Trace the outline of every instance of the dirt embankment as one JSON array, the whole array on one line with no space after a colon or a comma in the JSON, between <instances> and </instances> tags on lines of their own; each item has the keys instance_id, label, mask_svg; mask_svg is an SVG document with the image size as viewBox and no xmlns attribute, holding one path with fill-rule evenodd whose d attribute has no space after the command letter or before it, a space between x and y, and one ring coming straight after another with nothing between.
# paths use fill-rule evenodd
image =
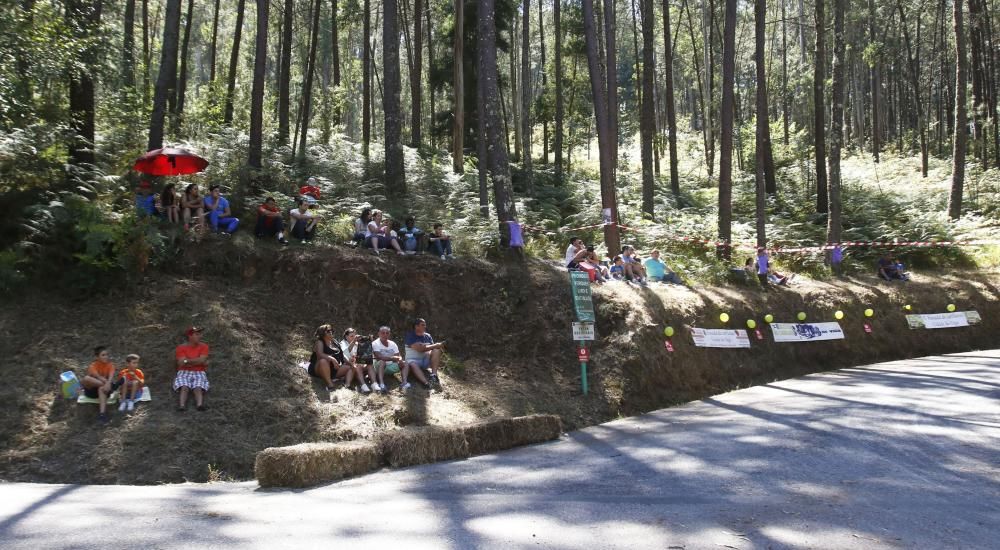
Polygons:
<instances>
[{"instance_id":1,"label":"dirt embankment","mask_svg":"<svg viewBox=\"0 0 1000 550\"><path fill-rule=\"evenodd\" d=\"M430 256L378 258L341 247L275 249L209 241L186 252L168 272L155 274L134 288L102 296L74 299L37 291L9 298L0 318L0 376L11 382L0 388L0 403L6 422L0 424L0 479L59 482L148 483L251 478L255 453L263 448L311 441L363 439L404 425L458 425L494 415L559 414L570 429L742 387L811 372L874 361L995 346L998 314L996 274L920 277L906 284L880 284L873 279L816 283L764 293L755 288L642 288L612 283L596 290L598 340L594 343L589 397L580 396L579 369L569 328L573 316L566 273L540 261L517 267L464 258L445 263ZM391 326L397 342L416 316L427 318L430 333L449 342L443 391L365 397L340 389L331 397L295 364L307 358L313 331L323 322L373 333L382 323ZM131 417L115 413L110 427L95 423L96 406L79 406L57 397L58 373L73 368L80 374L89 362L93 345L109 345L117 363L128 353L140 353L154 400L141 405ZM831 320L836 309L844 310L846 341L782 344L754 340L752 350L695 349L686 327L719 328L718 312L727 311L735 328L771 312L780 322L806 310L810 320ZM172 352L185 325L205 325L204 340L212 345L210 411L174 412ZM983 324L963 329L909 331L902 315L906 302L917 312L940 312L949 303L982 313ZM674 354L664 351L662 329L668 324L676 329ZM862 310L874 308L873 334L863 332Z\"/></svg>"}]
</instances>

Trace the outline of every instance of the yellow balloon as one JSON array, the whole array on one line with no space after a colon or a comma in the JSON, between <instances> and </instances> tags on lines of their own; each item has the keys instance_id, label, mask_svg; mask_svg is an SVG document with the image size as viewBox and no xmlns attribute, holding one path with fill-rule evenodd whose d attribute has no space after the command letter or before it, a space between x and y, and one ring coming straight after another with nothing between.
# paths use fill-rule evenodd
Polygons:
<instances>
[{"instance_id":1,"label":"yellow balloon","mask_svg":"<svg viewBox=\"0 0 1000 550\"><path fill-rule=\"evenodd\" d=\"M956 306L953 304L948 304L947 307L947 311L949 312L953 312L956 310Z\"/></svg>"},{"instance_id":2,"label":"yellow balloon","mask_svg":"<svg viewBox=\"0 0 1000 550\"><path fill-rule=\"evenodd\" d=\"M730 318L728 313L721 313L719 317L719 318L722 323L726 323L728 322Z\"/></svg>"},{"instance_id":3,"label":"yellow balloon","mask_svg":"<svg viewBox=\"0 0 1000 550\"><path fill-rule=\"evenodd\" d=\"M840 320L844 318L844 314L842 311L838 310L839 311L836 311L834 315L837 320Z\"/></svg>"},{"instance_id":4,"label":"yellow balloon","mask_svg":"<svg viewBox=\"0 0 1000 550\"><path fill-rule=\"evenodd\" d=\"M746 321L746 323L749 329L755 329L757 325L756 326L756 321L752 319Z\"/></svg>"},{"instance_id":5,"label":"yellow balloon","mask_svg":"<svg viewBox=\"0 0 1000 550\"><path fill-rule=\"evenodd\" d=\"M773 315L769 314L766 314L764 317L765 322L770 323L772 323L774 319Z\"/></svg>"},{"instance_id":6,"label":"yellow balloon","mask_svg":"<svg viewBox=\"0 0 1000 550\"><path fill-rule=\"evenodd\" d=\"M905 306L904 304L904 310L908 311L912 310L912 306L910 304L906 304Z\"/></svg>"},{"instance_id":7,"label":"yellow balloon","mask_svg":"<svg viewBox=\"0 0 1000 550\"><path fill-rule=\"evenodd\" d=\"M806 318L807 317L805 312L799 312L797 315L797 319L800 321L804 321Z\"/></svg>"},{"instance_id":8,"label":"yellow balloon","mask_svg":"<svg viewBox=\"0 0 1000 550\"><path fill-rule=\"evenodd\" d=\"M867 317L872 317L874 314L874 310L870 308L869 308L864 311L864 315Z\"/></svg>"},{"instance_id":9,"label":"yellow balloon","mask_svg":"<svg viewBox=\"0 0 1000 550\"><path fill-rule=\"evenodd\" d=\"M674 332L674 331L673 327L669 326L667 326L664 330L664 332L665 336L669 337L673 336Z\"/></svg>"}]
</instances>

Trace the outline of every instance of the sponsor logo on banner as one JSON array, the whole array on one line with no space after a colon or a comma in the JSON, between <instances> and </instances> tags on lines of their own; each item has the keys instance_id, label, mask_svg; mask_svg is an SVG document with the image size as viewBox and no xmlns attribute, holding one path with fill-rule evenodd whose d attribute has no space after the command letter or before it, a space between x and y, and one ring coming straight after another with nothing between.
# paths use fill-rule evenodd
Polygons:
<instances>
[{"instance_id":1,"label":"sponsor logo on banner","mask_svg":"<svg viewBox=\"0 0 1000 550\"><path fill-rule=\"evenodd\" d=\"M715 329L707 329L693 328L691 331L694 343L698 347L729 348L750 348L750 341L748 336L745 331L741 330Z\"/></svg>"},{"instance_id":2,"label":"sponsor logo on banner","mask_svg":"<svg viewBox=\"0 0 1000 550\"><path fill-rule=\"evenodd\" d=\"M982 321L980 315L975 311L967 311L963 312L957 312L933 314L914 314L906 315L907 323L911 329L917 329L924 328L929 329L952 328L963 327L976 324Z\"/></svg>"},{"instance_id":3,"label":"sponsor logo on banner","mask_svg":"<svg viewBox=\"0 0 1000 550\"><path fill-rule=\"evenodd\" d=\"M845 337L842 329L838 322L824 322L822 323L773 323L770 325L775 342L798 342L843 339Z\"/></svg>"}]
</instances>

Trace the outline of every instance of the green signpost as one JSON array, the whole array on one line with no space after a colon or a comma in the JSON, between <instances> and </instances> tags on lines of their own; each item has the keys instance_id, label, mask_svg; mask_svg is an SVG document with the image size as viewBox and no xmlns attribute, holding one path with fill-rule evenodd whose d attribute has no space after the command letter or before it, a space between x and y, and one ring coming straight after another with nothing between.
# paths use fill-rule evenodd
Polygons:
<instances>
[{"instance_id":1,"label":"green signpost","mask_svg":"<svg viewBox=\"0 0 1000 550\"><path fill-rule=\"evenodd\" d=\"M574 325L585 323L590 324L596 322L589 276L585 271L570 271L570 278L574 309L578 323ZM580 330L585 327L574 326L574 334L579 343L578 355L581 365L581 383L583 396L588 394L587 370L587 362L589 358L589 351L586 346L585 333L592 341L593 337L592 327L588 330Z\"/></svg>"}]
</instances>

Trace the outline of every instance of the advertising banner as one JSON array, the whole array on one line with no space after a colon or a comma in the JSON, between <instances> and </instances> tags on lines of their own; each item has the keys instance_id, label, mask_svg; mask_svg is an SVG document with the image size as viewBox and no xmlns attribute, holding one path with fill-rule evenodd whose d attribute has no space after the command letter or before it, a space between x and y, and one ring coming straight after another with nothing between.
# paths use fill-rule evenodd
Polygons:
<instances>
[{"instance_id":1,"label":"advertising banner","mask_svg":"<svg viewBox=\"0 0 1000 550\"><path fill-rule=\"evenodd\" d=\"M700 347L727 348L750 348L750 341L746 332L742 330L720 329L707 329L693 328L691 331L695 346Z\"/></svg>"},{"instance_id":2,"label":"advertising banner","mask_svg":"<svg viewBox=\"0 0 1000 550\"><path fill-rule=\"evenodd\" d=\"M924 328L928 329L951 328L963 327L971 325L977 324L982 320L977 311L966 311L964 312L957 312L933 314L914 314L906 315L907 323L911 329L917 329Z\"/></svg>"},{"instance_id":3,"label":"advertising banner","mask_svg":"<svg viewBox=\"0 0 1000 550\"><path fill-rule=\"evenodd\" d=\"M771 323L770 326L775 342L799 342L844 339L844 334L838 322L824 322L822 323Z\"/></svg>"}]
</instances>

